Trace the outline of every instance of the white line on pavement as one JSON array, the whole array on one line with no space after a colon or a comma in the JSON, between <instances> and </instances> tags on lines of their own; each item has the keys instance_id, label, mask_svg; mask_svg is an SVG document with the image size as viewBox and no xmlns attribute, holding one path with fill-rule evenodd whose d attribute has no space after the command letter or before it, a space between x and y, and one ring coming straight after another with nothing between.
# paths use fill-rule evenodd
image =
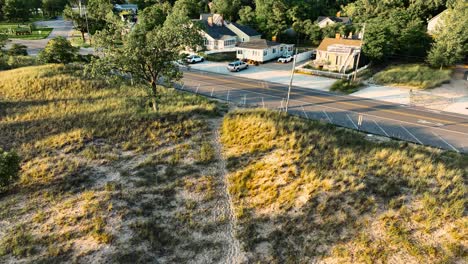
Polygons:
<instances>
[{"instance_id":1,"label":"white line on pavement","mask_svg":"<svg viewBox=\"0 0 468 264\"><path fill-rule=\"evenodd\" d=\"M456 152L459 153L459 150L449 143L447 141L437 134L433 132L430 133L432 133L436 136L442 141Z\"/></svg>"},{"instance_id":2,"label":"white line on pavement","mask_svg":"<svg viewBox=\"0 0 468 264\"><path fill-rule=\"evenodd\" d=\"M421 141L408 130L403 126L400 124L401 129L402 128L417 141L419 144L424 145Z\"/></svg>"},{"instance_id":3,"label":"white line on pavement","mask_svg":"<svg viewBox=\"0 0 468 264\"><path fill-rule=\"evenodd\" d=\"M388 133L374 120L372 120L383 133L388 137L390 137Z\"/></svg>"},{"instance_id":4,"label":"white line on pavement","mask_svg":"<svg viewBox=\"0 0 468 264\"><path fill-rule=\"evenodd\" d=\"M356 129L357 130L359 130L358 126L357 126L348 114L346 114L346 115L351 122L354 126Z\"/></svg>"}]
</instances>

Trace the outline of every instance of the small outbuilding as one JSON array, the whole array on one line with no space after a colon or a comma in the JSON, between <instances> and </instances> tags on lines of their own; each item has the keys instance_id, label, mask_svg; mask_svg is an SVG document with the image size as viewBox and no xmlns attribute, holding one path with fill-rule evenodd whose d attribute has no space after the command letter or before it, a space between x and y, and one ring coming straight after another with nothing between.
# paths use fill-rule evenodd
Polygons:
<instances>
[{"instance_id":1,"label":"small outbuilding","mask_svg":"<svg viewBox=\"0 0 468 264\"><path fill-rule=\"evenodd\" d=\"M317 23L320 28L324 28L324 27L338 23L346 25L349 25L353 23L349 17L341 17L339 13L338 13L336 17L330 16L319 16L317 20Z\"/></svg>"},{"instance_id":2,"label":"small outbuilding","mask_svg":"<svg viewBox=\"0 0 468 264\"><path fill-rule=\"evenodd\" d=\"M237 49L237 53L236 57L240 60L249 60L261 63L276 59L282 56L292 55L294 44L284 44L266 40L264 39L254 39L247 42L243 42L238 44Z\"/></svg>"}]
</instances>

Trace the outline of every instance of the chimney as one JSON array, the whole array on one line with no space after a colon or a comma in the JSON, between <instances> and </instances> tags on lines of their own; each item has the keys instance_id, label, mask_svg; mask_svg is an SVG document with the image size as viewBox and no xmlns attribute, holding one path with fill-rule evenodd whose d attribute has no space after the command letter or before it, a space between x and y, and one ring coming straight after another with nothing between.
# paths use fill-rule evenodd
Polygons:
<instances>
[{"instance_id":1,"label":"chimney","mask_svg":"<svg viewBox=\"0 0 468 264\"><path fill-rule=\"evenodd\" d=\"M212 16L208 17L208 21L207 19L208 23L208 24L210 27L213 26L213 17Z\"/></svg>"},{"instance_id":2,"label":"chimney","mask_svg":"<svg viewBox=\"0 0 468 264\"><path fill-rule=\"evenodd\" d=\"M341 37L340 33L336 33L335 37L336 39L340 39Z\"/></svg>"},{"instance_id":3,"label":"chimney","mask_svg":"<svg viewBox=\"0 0 468 264\"><path fill-rule=\"evenodd\" d=\"M341 11L339 11L336 13L336 17L341 17Z\"/></svg>"}]
</instances>

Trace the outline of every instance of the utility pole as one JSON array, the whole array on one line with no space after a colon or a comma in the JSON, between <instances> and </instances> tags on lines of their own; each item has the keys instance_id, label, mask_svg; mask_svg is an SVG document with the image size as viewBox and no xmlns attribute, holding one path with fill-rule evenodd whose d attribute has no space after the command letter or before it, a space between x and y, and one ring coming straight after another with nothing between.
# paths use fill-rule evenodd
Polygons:
<instances>
[{"instance_id":1,"label":"utility pole","mask_svg":"<svg viewBox=\"0 0 468 264\"><path fill-rule=\"evenodd\" d=\"M293 58L293 63L291 75L288 89L286 105L285 110L287 114L288 111L290 97L291 87L292 89L293 78L295 73L295 69L297 57L298 50L296 46L296 49L295 54Z\"/></svg>"},{"instance_id":2,"label":"utility pole","mask_svg":"<svg viewBox=\"0 0 468 264\"><path fill-rule=\"evenodd\" d=\"M82 16L82 0L79 0L78 5L79 3L79 12L81 18Z\"/></svg>"},{"instance_id":3,"label":"utility pole","mask_svg":"<svg viewBox=\"0 0 468 264\"><path fill-rule=\"evenodd\" d=\"M365 30L366 24L364 23L362 34L361 45L360 44L360 49L357 60L355 67L354 75L353 80L354 81L356 81L357 75L357 71L359 66L360 58L362 51L362 49L364 41Z\"/></svg>"}]
</instances>

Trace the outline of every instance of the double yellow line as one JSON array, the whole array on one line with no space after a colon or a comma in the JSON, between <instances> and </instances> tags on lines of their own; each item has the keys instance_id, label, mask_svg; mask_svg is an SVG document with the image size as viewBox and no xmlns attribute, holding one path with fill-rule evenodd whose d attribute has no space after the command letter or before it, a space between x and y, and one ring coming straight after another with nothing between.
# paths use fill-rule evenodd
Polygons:
<instances>
[{"instance_id":1,"label":"double yellow line","mask_svg":"<svg viewBox=\"0 0 468 264\"><path fill-rule=\"evenodd\" d=\"M416 118L423 120L429 120L446 125L450 125L449 121L438 118L431 117L399 111L384 109L378 109L374 107L359 104L350 102L344 102L327 99L323 97L319 97L311 95L304 95L306 96L315 98L324 102L333 103L337 103L360 108L365 107L373 110L380 111L392 114ZM187 75L195 77L201 77L206 79L210 79L220 81L224 81L223 78L209 76L207 75L200 75L192 73L185 72L184 75ZM252 84L239 81L239 84L256 88L263 88L268 90L275 91L273 89ZM459 123L460 126L468 127L468 124L464 123ZM299 94L291 91L291 95L301 95Z\"/></svg>"}]
</instances>

